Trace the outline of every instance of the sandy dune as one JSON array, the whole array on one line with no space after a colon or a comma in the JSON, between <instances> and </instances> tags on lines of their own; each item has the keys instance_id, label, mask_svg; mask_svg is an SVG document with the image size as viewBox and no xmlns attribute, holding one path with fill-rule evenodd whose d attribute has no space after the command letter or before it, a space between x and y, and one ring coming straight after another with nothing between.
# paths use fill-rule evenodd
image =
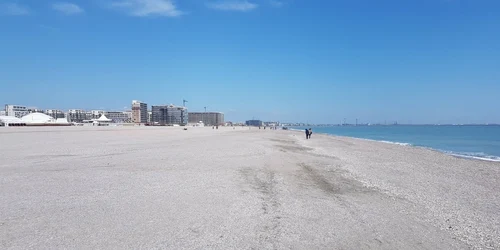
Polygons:
<instances>
[{"instance_id":1,"label":"sandy dune","mask_svg":"<svg viewBox=\"0 0 500 250\"><path fill-rule=\"evenodd\" d=\"M0 128L0 249L92 248L249 249L437 249L500 249L500 163L461 159L424 149L346 138L313 134L312 140L305 140L303 133L242 128L189 128L186 132L182 128L150 127L70 127L66 128Z\"/></svg>"}]
</instances>

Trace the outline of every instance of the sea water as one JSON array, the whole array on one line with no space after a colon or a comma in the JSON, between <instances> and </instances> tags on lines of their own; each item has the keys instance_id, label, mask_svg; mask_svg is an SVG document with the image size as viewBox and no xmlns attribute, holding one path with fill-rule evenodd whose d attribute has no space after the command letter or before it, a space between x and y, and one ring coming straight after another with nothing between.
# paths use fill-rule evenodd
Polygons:
<instances>
[{"instance_id":1,"label":"sea water","mask_svg":"<svg viewBox=\"0 0 500 250\"><path fill-rule=\"evenodd\" d=\"M314 133L320 133L343 136L374 140L389 143L399 144L403 146L416 146L425 147L440 151L457 156L462 157L493 161L500 161L500 126L490 125L462 125L464 126L452 125L447 126L439 125L395 125L393 126L344 126L322 127L312 127ZM293 129L301 130L306 129L302 127L297 127Z\"/></svg>"}]
</instances>

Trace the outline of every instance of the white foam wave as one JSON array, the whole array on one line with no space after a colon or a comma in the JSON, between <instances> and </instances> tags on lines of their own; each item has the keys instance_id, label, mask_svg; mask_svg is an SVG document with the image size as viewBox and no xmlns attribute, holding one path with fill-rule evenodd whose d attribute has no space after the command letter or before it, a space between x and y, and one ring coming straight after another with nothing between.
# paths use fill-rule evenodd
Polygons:
<instances>
[{"instance_id":1,"label":"white foam wave","mask_svg":"<svg viewBox=\"0 0 500 250\"><path fill-rule=\"evenodd\" d=\"M488 161L496 162L500 162L500 157L486 154L482 152L451 152L447 151L449 152L444 152L446 153L457 157L471 159L481 160Z\"/></svg>"},{"instance_id":2,"label":"white foam wave","mask_svg":"<svg viewBox=\"0 0 500 250\"><path fill-rule=\"evenodd\" d=\"M386 143L399 145L404 146L412 146L412 144L411 143L395 142L391 141L387 141L382 140L378 142L381 142Z\"/></svg>"},{"instance_id":3,"label":"white foam wave","mask_svg":"<svg viewBox=\"0 0 500 250\"><path fill-rule=\"evenodd\" d=\"M410 143L398 142L382 140L378 140L362 138L356 138L359 139L369 141L375 142L379 142L384 143L397 145L404 146L412 146L412 144ZM357 137L352 137L355 138Z\"/></svg>"}]
</instances>

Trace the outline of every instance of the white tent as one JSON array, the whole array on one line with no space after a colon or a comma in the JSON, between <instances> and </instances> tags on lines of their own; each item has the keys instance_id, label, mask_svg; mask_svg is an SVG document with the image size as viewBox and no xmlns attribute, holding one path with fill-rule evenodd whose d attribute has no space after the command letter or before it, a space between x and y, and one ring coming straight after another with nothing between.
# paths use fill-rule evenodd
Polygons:
<instances>
[{"instance_id":1,"label":"white tent","mask_svg":"<svg viewBox=\"0 0 500 250\"><path fill-rule=\"evenodd\" d=\"M96 120L96 121L101 122L111 122L112 120L107 118L103 113L101 116L101 117Z\"/></svg>"},{"instance_id":2,"label":"white tent","mask_svg":"<svg viewBox=\"0 0 500 250\"><path fill-rule=\"evenodd\" d=\"M9 116L0 116L0 126L22 126L26 125L26 122L18 118Z\"/></svg>"},{"instance_id":3,"label":"white tent","mask_svg":"<svg viewBox=\"0 0 500 250\"><path fill-rule=\"evenodd\" d=\"M31 113L21 118L21 120L28 124L41 124L54 123L56 120L50 116L47 115L42 113Z\"/></svg>"},{"instance_id":4,"label":"white tent","mask_svg":"<svg viewBox=\"0 0 500 250\"><path fill-rule=\"evenodd\" d=\"M57 118L55 122L55 123L60 124L69 124L68 120L65 118Z\"/></svg>"}]
</instances>

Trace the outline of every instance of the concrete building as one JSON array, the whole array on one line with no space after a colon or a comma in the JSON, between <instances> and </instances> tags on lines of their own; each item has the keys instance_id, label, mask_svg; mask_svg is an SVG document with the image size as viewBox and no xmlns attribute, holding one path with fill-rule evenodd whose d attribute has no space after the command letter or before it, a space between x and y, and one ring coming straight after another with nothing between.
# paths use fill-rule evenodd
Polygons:
<instances>
[{"instance_id":1,"label":"concrete building","mask_svg":"<svg viewBox=\"0 0 500 250\"><path fill-rule=\"evenodd\" d=\"M222 125L224 125L224 114L220 112L190 112L188 116L189 117L188 121L190 122L188 123L197 123L201 121L207 126Z\"/></svg>"},{"instance_id":2,"label":"concrete building","mask_svg":"<svg viewBox=\"0 0 500 250\"><path fill-rule=\"evenodd\" d=\"M29 114L34 113L44 113L44 110L36 108L37 107L28 107L27 109Z\"/></svg>"},{"instance_id":3,"label":"concrete building","mask_svg":"<svg viewBox=\"0 0 500 250\"><path fill-rule=\"evenodd\" d=\"M5 105L5 110L6 116L8 116L20 118L29 114L28 108L26 106L14 105Z\"/></svg>"},{"instance_id":4,"label":"concrete building","mask_svg":"<svg viewBox=\"0 0 500 250\"><path fill-rule=\"evenodd\" d=\"M276 127L280 126L280 123L276 121L270 121L266 122L263 122L264 126L272 127Z\"/></svg>"},{"instance_id":5,"label":"concrete building","mask_svg":"<svg viewBox=\"0 0 500 250\"><path fill-rule=\"evenodd\" d=\"M163 105L161 106L152 106L152 111L151 124L156 125L186 125L188 122L188 112L187 108L178 106L170 105Z\"/></svg>"},{"instance_id":6,"label":"concrete building","mask_svg":"<svg viewBox=\"0 0 500 250\"><path fill-rule=\"evenodd\" d=\"M259 120L249 120L244 123L248 126L263 126L263 122Z\"/></svg>"},{"instance_id":7,"label":"concrete building","mask_svg":"<svg viewBox=\"0 0 500 250\"><path fill-rule=\"evenodd\" d=\"M6 116L6 111L2 110L0 112L0 116Z\"/></svg>"},{"instance_id":8,"label":"concrete building","mask_svg":"<svg viewBox=\"0 0 500 250\"><path fill-rule=\"evenodd\" d=\"M105 113L104 111L104 115L114 123L129 123L131 122L132 114L131 112L125 111L106 111Z\"/></svg>"},{"instance_id":9,"label":"concrete building","mask_svg":"<svg viewBox=\"0 0 500 250\"><path fill-rule=\"evenodd\" d=\"M81 123L86 120L90 120L93 119L92 114L91 112L88 112L84 110L78 109L70 109L66 115L67 118L69 122L72 122Z\"/></svg>"},{"instance_id":10,"label":"concrete building","mask_svg":"<svg viewBox=\"0 0 500 250\"><path fill-rule=\"evenodd\" d=\"M44 113L49 116L55 119L61 118L65 118L65 115L63 111L59 110L51 109L46 109ZM34 113L38 113L36 112L31 112Z\"/></svg>"},{"instance_id":11,"label":"concrete building","mask_svg":"<svg viewBox=\"0 0 500 250\"><path fill-rule=\"evenodd\" d=\"M32 113L46 113L46 111L39 109L35 107L29 107L17 105L5 105L5 111L4 109L5 114L0 111L0 115L2 114L6 116L16 117L18 118L22 118L22 117ZM62 117L64 117L64 113L60 111L62 115Z\"/></svg>"},{"instance_id":12,"label":"concrete building","mask_svg":"<svg viewBox=\"0 0 500 250\"><path fill-rule=\"evenodd\" d=\"M132 122L135 123L147 123L148 121L148 115L147 104L140 101L134 100L132 102Z\"/></svg>"}]
</instances>

